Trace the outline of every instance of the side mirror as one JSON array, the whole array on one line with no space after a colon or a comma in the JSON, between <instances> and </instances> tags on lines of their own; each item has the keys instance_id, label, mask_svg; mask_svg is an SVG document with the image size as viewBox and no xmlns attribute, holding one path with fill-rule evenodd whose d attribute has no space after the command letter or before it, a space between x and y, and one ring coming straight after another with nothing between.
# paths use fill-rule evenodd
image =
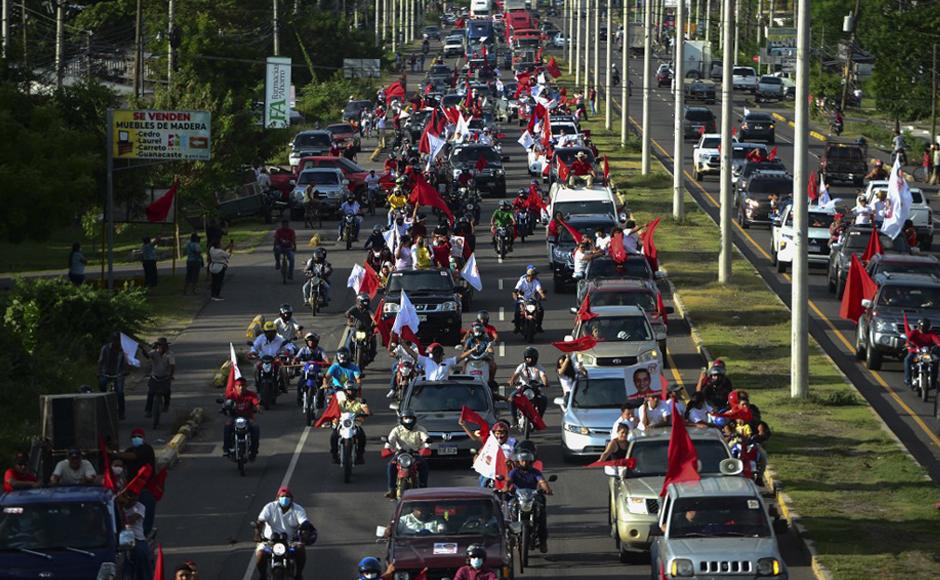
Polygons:
<instances>
[{"instance_id":1,"label":"side mirror","mask_svg":"<svg viewBox=\"0 0 940 580\"><path fill-rule=\"evenodd\" d=\"M560 407L564 408L566 403L564 397L555 397L553 400L553 404L557 405Z\"/></svg>"},{"instance_id":2,"label":"side mirror","mask_svg":"<svg viewBox=\"0 0 940 580\"><path fill-rule=\"evenodd\" d=\"M861 302L862 307L867 309L872 307L872 300L868 299L862 299Z\"/></svg>"},{"instance_id":3,"label":"side mirror","mask_svg":"<svg viewBox=\"0 0 940 580\"><path fill-rule=\"evenodd\" d=\"M294 186L296 185L296 180L291 179L290 181L289 179L289 185Z\"/></svg>"},{"instance_id":4,"label":"side mirror","mask_svg":"<svg viewBox=\"0 0 940 580\"><path fill-rule=\"evenodd\" d=\"M572 307L568 309L571 314L577 314L578 310L578 308Z\"/></svg>"},{"instance_id":5,"label":"side mirror","mask_svg":"<svg viewBox=\"0 0 940 580\"><path fill-rule=\"evenodd\" d=\"M391 410L398 411L399 409L399 403L400 402L394 401L390 403L389 404L389 409Z\"/></svg>"},{"instance_id":6,"label":"side mirror","mask_svg":"<svg viewBox=\"0 0 940 580\"><path fill-rule=\"evenodd\" d=\"M781 227L782 223L781 219L779 217L776 217L772 218L772 223L774 227Z\"/></svg>"},{"instance_id":7,"label":"side mirror","mask_svg":"<svg viewBox=\"0 0 940 580\"><path fill-rule=\"evenodd\" d=\"M119 551L129 551L133 549L136 543L134 532L131 530L123 529L118 536L118 547Z\"/></svg>"},{"instance_id":8,"label":"side mirror","mask_svg":"<svg viewBox=\"0 0 940 580\"><path fill-rule=\"evenodd\" d=\"M566 335L563 340L566 342L569 342L574 340L574 337L571 335Z\"/></svg>"},{"instance_id":9,"label":"side mirror","mask_svg":"<svg viewBox=\"0 0 940 580\"><path fill-rule=\"evenodd\" d=\"M385 526L376 526L375 534L377 538L385 538L388 531L388 528Z\"/></svg>"},{"instance_id":10,"label":"side mirror","mask_svg":"<svg viewBox=\"0 0 940 580\"><path fill-rule=\"evenodd\" d=\"M659 280L667 278L667 273L663 271L659 270L654 273L654 278L658 280Z\"/></svg>"},{"instance_id":11,"label":"side mirror","mask_svg":"<svg viewBox=\"0 0 940 580\"><path fill-rule=\"evenodd\" d=\"M380 437L380 439L383 443L387 443L388 441L388 440L387 436L384 436L384 435Z\"/></svg>"},{"instance_id":12,"label":"side mirror","mask_svg":"<svg viewBox=\"0 0 940 580\"><path fill-rule=\"evenodd\" d=\"M550 482L554 482L558 479L557 475L553 475L555 474L548 476L548 481Z\"/></svg>"}]
</instances>

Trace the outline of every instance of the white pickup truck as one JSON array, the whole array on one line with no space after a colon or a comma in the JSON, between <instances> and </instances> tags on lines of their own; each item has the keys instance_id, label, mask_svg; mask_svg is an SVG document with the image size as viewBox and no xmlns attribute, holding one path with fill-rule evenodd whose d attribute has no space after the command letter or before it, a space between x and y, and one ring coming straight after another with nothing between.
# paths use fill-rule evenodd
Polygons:
<instances>
[{"instance_id":1,"label":"white pickup truck","mask_svg":"<svg viewBox=\"0 0 940 580\"><path fill-rule=\"evenodd\" d=\"M808 212L808 259L810 263L829 264L829 246L830 234L829 229L833 221L836 209L831 206L823 208L811 207ZM788 204L777 217L773 217L771 231L772 235L771 260L779 273L786 272L788 264L792 264L794 252L793 209L792 205Z\"/></svg>"},{"instance_id":2,"label":"white pickup truck","mask_svg":"<svg viewBox=\"0 0 940 580\"><path fill-rule=\"evenodd\" d=\"M734 66L732 72L732 86L735 91L741 90L753 93L757 91L759 79L754 68L746 66Z\"/></svg>"},{"instance_id":3,"label":"white pickup truck","mask_svg":"<svg viewBox=\"0 0 940 580\"><path fill-rule=\"evenodd\" d=\"M695 180L701 181L704 174L720 174L720 155L719 148L721 141L721 133L707 133L702 135L696 145L693 146L693 171Z\"/></svg>"}]
</instances>

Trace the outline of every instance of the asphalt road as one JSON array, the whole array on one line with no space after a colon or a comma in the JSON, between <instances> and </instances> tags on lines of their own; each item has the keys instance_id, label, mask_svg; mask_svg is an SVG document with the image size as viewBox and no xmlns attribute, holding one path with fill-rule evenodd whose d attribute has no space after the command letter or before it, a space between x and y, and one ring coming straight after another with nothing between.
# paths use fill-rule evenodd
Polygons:
<instances>
[{"instance_id":1,"label":"asphalt road","mask_svg":"<svg viewBox=\"0 0 940 580\"><path fill-rule=\"evenodd\" d=\"M255 253L234 260L231 276L223 291L226 301L207 305L190 329L176 339L174 348L181 363L173 408L203 405L210 411L208 424L190 444L167 482L167 493L157 512L157 525L169 566L185 559L196 559L203 578L235 579L251 577L253 570L250 525L280 485L289 485L318 528L321 539L308 555L307 578L353 578L355 563L365 555L385 556L385 545L374 541L375 526L386 524L394 505L383 497L385 462L378 457L379 437L391 430L395 420L384 399L390 361L383 353L365 372L365 395L376 415L364 423L369 440L366 465L356 468L351 484L343 484L339 468L329 461L327 431L304 428L301 416L289 397L258 419L262 435L261 454L241 478L234 465L221 457L221 417L214 414L216 393L204 383L227 351L229 342L244 342L244 329L252 315L263 312L271 316L282 302L300 304L300 281L282 286L267 247L263 244ZM549 474L559 475L549 502L550 554L535 557L525 576L572 579L649 577L648 565L621 566L606 525L607 482L602 472L562 462L560 446L560 413L551 405L545 418L549 429L534 435ZM538 264L544 273L547 263L544 244L538 239L517 245L503 264L497 262L485 227L478 229L477 257L485 289L476 295L470 312L464 312L464 323L470 322L479 308L489 310L504 342L498 348L499 379L508 378L509 369L520 361L524 346L511 332L511 288L528 263ZM328 242L334 273L334 303L316 320L298 309L298 318L309 329L317 329L325 346L337 345L342 325L341 312L351 303L352 291L343 287L352 265L365 257L362 250L343 251ZM555 295L549 280L544 333L538 340L543 364L549 369L558 353L547 343L560 339L572 328L572 294ZM681 321L673 316L669 330L669 358L675 370L667 370L667 378L688 385L693 383L702 364ZM523 150L515 144L516 131L508 128L504 151L512 157L506 165L509 193L528 184ZM793 578L811 578L807 559L792 532L781 539L781 546ZM466 467L433 468L431 486L474 485L477 477ZM141 396L131 396L127 427L142 422ZM484 205L483 224L497 202L488 199ZM336 229L332 222L320 231L328 241ZM550 399L561 393L556 381L547 392ZM364 232L381 218L367 218ZM298 240L305 240L312 232L298 230Z\"/></svg>"}]
</instances>

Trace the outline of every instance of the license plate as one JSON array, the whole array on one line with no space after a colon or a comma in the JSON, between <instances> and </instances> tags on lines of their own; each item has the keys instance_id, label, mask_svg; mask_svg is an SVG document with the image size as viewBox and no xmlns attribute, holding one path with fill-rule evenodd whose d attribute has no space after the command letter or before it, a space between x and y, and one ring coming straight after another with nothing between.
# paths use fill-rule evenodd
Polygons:
<instances>
[{"instance_id":1,"label":"license plate","mask_svg":"<svg viewBox=\"0 0 940 580\"><path fill-rule=\"evenodd\" d=\"M820 245L810 244L808 247L808 251L811 252L819 252L820 250Z\"/></svg>"},{"instance_id":2,"label":"license plate","mask_svg":"<svg viewBox=\"0 0 940 580\"><path fill-rule=\"evenodd\" d=\"M456 445L440 444L437 447L437 451L439 455L457 455L458 450Z\"/></svg>"},{"instance_id":3,"label":"license plate","mask_svg":"<svg viewBox=\"0 0 940 580\"><path fill-rule=\"evenodd\" d=\"M428 315L424 314L419 314L418 317L419 321L427 321L428 319Z\"/></svg>"}]
</instances>

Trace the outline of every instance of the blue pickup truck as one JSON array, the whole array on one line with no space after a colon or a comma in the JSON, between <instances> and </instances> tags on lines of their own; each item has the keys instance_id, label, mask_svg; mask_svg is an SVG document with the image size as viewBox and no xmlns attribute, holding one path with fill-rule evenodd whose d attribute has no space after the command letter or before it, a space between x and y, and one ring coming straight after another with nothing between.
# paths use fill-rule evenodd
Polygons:
<instances>
[{"instance_id":1,"label":"blue pickup truck","mask_svg":"<svg viewBox=\"0 0 940 580\"><path fill-rule=\"evenodd\" d=\"M134 546L133 533L123 532L117 521L117 510L113 493L103 487L89 486L65 486L14 491L0 496L0 577L6 579L107 580L120 578L119 573L127 552Z\"/></svg>"}]
</instances>

